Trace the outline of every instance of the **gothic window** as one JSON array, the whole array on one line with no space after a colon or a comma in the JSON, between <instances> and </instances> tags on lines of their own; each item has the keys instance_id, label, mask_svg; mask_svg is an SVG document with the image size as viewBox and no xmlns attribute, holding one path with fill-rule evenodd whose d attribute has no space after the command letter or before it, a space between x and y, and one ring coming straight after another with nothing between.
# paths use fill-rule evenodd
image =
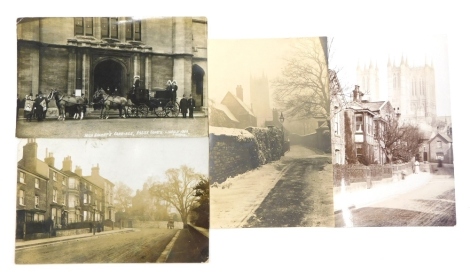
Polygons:
<instances>
[{"instance_id":1,"label":"gothic window","mask_svg":"<svg viewBox=\"0 0 470 274\"><path fill-rule=\"evenodd\" d=\"M93 18L91 17L77 17L75 18L74 19L74 31L75 35L81 35L92 36L93 34Z\"/></svg>"}]
</instances>

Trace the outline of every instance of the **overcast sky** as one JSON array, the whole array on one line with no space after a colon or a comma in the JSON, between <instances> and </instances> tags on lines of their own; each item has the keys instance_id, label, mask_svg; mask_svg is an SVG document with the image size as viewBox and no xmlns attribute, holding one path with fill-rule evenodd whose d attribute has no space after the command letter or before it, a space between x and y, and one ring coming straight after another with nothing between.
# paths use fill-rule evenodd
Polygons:
<instances>
[{"instance_id":1,"label":"overcast sky","mask_svg":"<svg viewBox=\"0 0 470 274\"><path fill-rule=\"evenodd\" d=\"M387 91L387 64L389 59L397 65L400 63L402 56L407 59L410 66L423 66L426 60L434 65L435 73L437 112L438 115L450 115L451 111L450 102L449 71L448 59L447 38L445 35L425 35L379 36L375 34L365 36L355 35L329 36L328 39L331 46L329 61L329 65L331 69L339 70L339 79L342 86L351 89L344 92L350 92L357 83L356 76L356 72L357 66L369 65L370 63L377 64L379 71L380 90L381 94Z\"/></svg>"},{"instance_id":2,"label":"overcast sky","mask_svg":"<svg viewBox=\"0 0 470 274\"><path fill-rule=\"evenodd\" d=\"M261 77L263 74L267 76L269 82L280 76L284 61L292 50L292 44L301 39L312 39L310 38L265 38L261 39L209 39L208 44L208 62L210 74L209 89L209 98L219 103L228 91L235 93L237 85L242 85L244 92L244 102L250 105L250 76L257 77ZM275 107L271 101L271 108ZM270 88L271 94L274 90Z\"/></svg>"},{"instance_id":3,"label":"overcast sky","mask_svg":"<svg viewBox=\"0 0 470 274\"><path fill-rule=\"evenodd\" d=\"M91 172L91 167L99 164L101 175L114 183L122 182L134 190L141 189L146 179L150 176L156 176L161 180L166 180L165 171L170 168L177 168L184 164L194 168L196 172L208 175L208 138L135 138L129 139L119 138L117 139L37 139L38 147L38 159L44 160L47 148L49 152L53 152L56 168L62 169L62 161L67 156L71 156L72 160L73 172L78 164L82 169L84 176L89 176ZM22 159L22 149L27 140L19 140L18 151L18 160Z\"/></svg>"}]
</instances>

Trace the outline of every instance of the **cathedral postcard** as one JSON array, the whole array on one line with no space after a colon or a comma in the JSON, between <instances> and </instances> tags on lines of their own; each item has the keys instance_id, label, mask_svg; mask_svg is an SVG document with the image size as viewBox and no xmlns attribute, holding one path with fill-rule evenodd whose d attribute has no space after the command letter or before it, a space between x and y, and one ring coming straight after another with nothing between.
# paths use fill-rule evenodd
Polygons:
<instances>
[{"instance_id":1,"label":"cathedral postcard","mask_svg":"<svg viewBox=\"0 0 470 274\"><path fill-rule=\"evenodd\" d=\"M176 137L208 137L207 19L203 17L161 17L155 18L121 17L44 17L40 18L17 18L17 88L16 137L23 138L140 138Z\"/></svg>"},{"instance_id":2,"label":"cathedral postcard","mask_svg":"<svg viewBox=\"0 0 470 274\"><path fill-rule=\"evenodd\" d=\"M329 37L329 67L332 74L330 81L332 100L332 147L334 170L334 192L335 226L340 227L427 226L456 226L456 218L453 143L447 44L447 37L443 35L427 36L414 35L395 37ZM352 39L361 42L351 43Z\"/></svg>"},{"instance_id":3,"label":"cathedral postcard","mask_svg":"<svg viewBox=\"0 0 470 274\"><path fill-rule=\"evenodd\" d=\"M209 172L211 180L211 228L302 227L334 227L333 188L333 167L331 163L330 114L330 98L328 84L327 45L326 37L309 37L311 38L209 40L210 69L211 73L210 87L209 146Z\"/></svg>"}]
</instances>

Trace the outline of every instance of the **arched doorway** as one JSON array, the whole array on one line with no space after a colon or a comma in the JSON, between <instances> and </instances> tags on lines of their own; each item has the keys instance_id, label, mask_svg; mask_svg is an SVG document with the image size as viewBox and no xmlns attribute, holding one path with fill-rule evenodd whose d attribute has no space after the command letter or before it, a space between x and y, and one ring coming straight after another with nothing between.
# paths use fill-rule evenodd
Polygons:
<instances>
[{"instance_id":1,"label":"arched doorway","mask_svg":"<svg viewBox=\"0 0 470 274\"><path fill-rule=\"evenodd\" d=\"M126 96L124 90L126 87L126 74L125 69L122 64L116 61L112 60L105 60L96 65L94 71L93 92L101 88L105 90L109 93L113 95Z\"/></svg>"},{"instance_id":2,"label":"arched doorway","mask_svg":"<svg viewBox=\"0 0 470 274\"><path fill-rule=\"evenodd\" d=\"M199 110L204 104L204 80L205 72L199 65L195 64L192 67L192 93L194 98L196 102L196 109Z\"/></svg>"}]
</instances>

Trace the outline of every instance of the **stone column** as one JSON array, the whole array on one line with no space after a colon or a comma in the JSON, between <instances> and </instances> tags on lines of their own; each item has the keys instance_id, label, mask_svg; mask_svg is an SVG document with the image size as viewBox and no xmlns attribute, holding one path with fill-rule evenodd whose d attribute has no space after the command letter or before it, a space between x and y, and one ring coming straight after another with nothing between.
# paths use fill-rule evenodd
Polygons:
<instances>
[{"instance_id":1,"label":"stone column","mask_svg":"<svg viewBox=\"0 0 470 274\"><path fill-rule=\"evenodd\" d=\"M133 57L133 75L131 76L132 78L132 85L134 81L134 78L136 75L141 76L140 73L140 58L139 54L135 54Z\"/></svg>"},{"instance_id":2,"label":"stone column","mask_svg":"<svg viewBox=\"0 0 470 274\"><path fill-rule=\"evenodd\" d=\"M83 53L82 60L82 93L89 94L90 94L90 83L89 79L90 75L90 57L89 50L85 50Z\"/></svg>"},{"instance_id":3,"label":"stone column","mask_svg":"<svg viewBox=\"0 0 470 274\"><path fill-rule=\"evenodd\" d=\"M191 92L192 84L191 80L192 70L192 64L191 57L185 56L174 57L173 76L173 80L176 80L178 85L177 96L178 98L182 98L184 94L189 95Z\"/></svg>"},{"instance_id":4,"label":"stone column","mask_svg":"<svg viewBox=\"0 0 470 274\"><path fill-rule=\"evenodd\" d=\"M151 70L152 65L150 56L147 54L145 57L145 88L150 90L152 88L151 85L152 76L151 78L152 71Z\"/></svg>"},{"instance_id":5,"label":"stone column","mask_svg":"<svg viewBox=\"0 0 470 274\"><path fill-rule=\"evenodd\" d=\"M93 18L93 25L94 37L97 39L101 39L101 19L100 17L97 17Z\"/></svg>"},{"instance_id":6,"label":"stone column","mask_svg":"<svg viewBox=\"0 0 470 274\"><path fill-rule=\"evenodd\" d=\"M67 82L68 80L67 87L67 93L70 94L75 91L76 87L76 49L74 48L70 48L68 52L68 73Z\"/></svg>"}]
</instances>

